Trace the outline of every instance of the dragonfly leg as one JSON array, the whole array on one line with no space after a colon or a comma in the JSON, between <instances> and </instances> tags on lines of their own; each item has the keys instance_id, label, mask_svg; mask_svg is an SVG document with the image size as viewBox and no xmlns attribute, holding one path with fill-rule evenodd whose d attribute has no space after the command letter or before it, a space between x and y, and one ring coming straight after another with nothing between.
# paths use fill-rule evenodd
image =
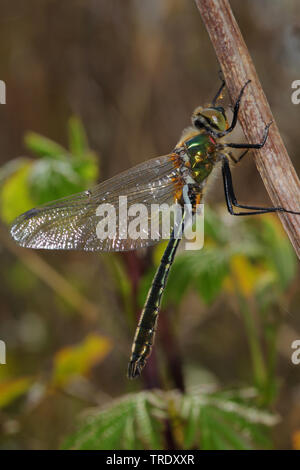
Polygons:
<instances>
[{"instance_id":1,"label":"dragonfly leg","mask_svg":"<svg viewBox=\"0 0 300 470\"><path fill-rule=\"evenodd\" d=\"M220 70L219 75L219 76L221 80L221 85L216 94L213 100L212 101L212 106L215 106L217 101L221 96L223 90L226 84L226 83L222 75L222 73Z\"/></svg>"},{"instance_id":2,"label":"dragonfly leg","mask_svg":"<svg viewBox=\"0 0 300 470\"><path fill-rule=\"evenodd\" d=\"M232 161L236 164L240 162L243 157L248 153L249 149L245 150L238 158L234 157L234 155L230 152L228 152L228 155Z\"/></svg>"},{"instance_id":3,"label":"dragonfly leg","mask_svg":"<svg viewBox=\"0 0 300 470\"><path fill-rule=\"evenodd\" d=\"M244 85L241 90L236 102L235 103L233 112L233 116L231 124L226 131L219 132L215 130L214 130L212 126L207 123L204 118L198 117L198 126L197 126L197 122L194 123L197 127L202 127L208 132L215 138L220 138L232 132L236 125L237 124L238 114L240 106L241 99L246 87L251 81L252 80L248 80ZM224 85L222 84L215 98L214 99L213 104L218 97L219 95L222 91ZM246 147L242 147L240 148L244 148ZM226 145L229 146L231 145Z\"/></svg>"},{"instance_id":4,"label":"dragonfly leg","mask_svg":"<svg viewBox=\"0 0 300 470\"><path fill-rule=\"evenodd\" d=\"M235 103L233 112L233 116L231 124L227 130L221 133L219 133L219 137L221 137L228 134L232 132L236 125L237 124L238 114L240 106L241 99L245 90L246 86L252 81L250 80L248 80L244 85L241 90L239 95Z\"/></svg>"},{"instance_id":5,"label":"dragonfly leg","mask_svg":"<svg viewBox=\"0 0 300 470\"><path fill-rule=\"evenodd\" d=\"M233 115L232 120L230 125L226 131L219 132L215 129L213 127L203 116L197 116L197 119L194 120L194 125L200 129L204 128L210 135L216 139L223 137L233 131L236 125L240 106L241 100L246 87L252 80L248 80L245 84L241 90L237 100L236 100L233 111ZM225 85L225 81L219 89L213 101L213 107L216 101L221 93ZM229 144L225 146L230 146Z\"/></svg>"},{"instance_id":6,"label":"dragonfly leg","mask_svg":"<svg viewBox=\"0 0 300 470\"><path fill-rule=\"evenodd\" d=\"M229 213L235 216L244 216L261 214L278 212L282 212L300 215L300 212L293 211L280 207L263 207L243 205L238 203L235 195L233 185L231 172L228 159L226 155L222 155L222 171L224 187L225 195L226 202ZM244 209L248 209L250 212L234 212L233 206Z\"/></svg>"},{"instance_id":7,"label":"dragonfly leg","mask_svg":"<svg viewBox=\"0 0 300 470\"><path fill-rule=\"evenodd\" d=\"M269 127L270 127L273 121L272 121L266 125L264 130L264 134L261 142L257 144L252 144L244 143L240 144L232 143L223 144L223 147L237 148L244 149L258 149L262 148L265 144L268 136L269 131ZM238 161L245 155L243 154Z\"/></svg>"}]
</instances>

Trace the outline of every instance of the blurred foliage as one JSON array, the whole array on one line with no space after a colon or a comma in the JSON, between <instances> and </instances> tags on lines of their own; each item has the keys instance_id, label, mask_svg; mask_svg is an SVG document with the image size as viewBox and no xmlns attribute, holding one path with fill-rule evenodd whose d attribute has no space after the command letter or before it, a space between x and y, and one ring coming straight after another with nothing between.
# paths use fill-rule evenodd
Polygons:
<instances>
[{"instance_id":1,"label":"blurred foliage","mask_svg":"<svg viewBox=\"0 0 300 470\"><path fill-rule=\"evenodd\" d=\"M5 380L0 383L0 408L3 408L11 404L15 400L22 396L29 390L33 380L27 377L22 377L24 378L20 378L13 380Z\"/></svg>"},{"instance_id":2,"label":"blurred foliage","mask_svg":"<svg viewBox=\"0 0 300 470\"><path fill-rule=\"evenodd\" d=\"M268 434L268 427L277 423L277 417L253 407L250 400L243 398L243 394L232 392L214 393L203 390L194 390L188 393L182 394L176 391L164 392L159 391L149 392L143 392L126 396L101 410L92 410L74 435L68 438L63 447L67 449L86 450L140 449L159 450L168 448L170 442L166 442L166 431L168 426L174 440L173 446L178 449L188 450L195 449L207 450L232 449L250 449L256 446L270 448L271 444Z\"/></svg>"},{"instance_id":3,"label":"blurred foliage","mask_svg":"<svg viewBox=\"0 0 300 470\"><path fill-rule=\"evenodd\" d=\"M293 449L296 450L300 450L300 430L298 430L294 432L293 437Z\"/></svg>"},{"instance_id":4,"label":"blurred foliage","mask_svg":"<svg viewBox=\"0 0 300 470\"><path fill-rule=\"evenodd\" d=\"M209 210L206 205L205 247L199 252L178 252L164 297L161 325L169 318L169 329L178 339L174 349L182 358L186 393L173 392L174 380L167 359L163 328L159 328L152 360L158 362L162 389L171 391L141 392L153 368L149 367L139 381L129 383L124 376L137 315L164 248L162 243L154 251L129 253L128 257L116 254L42 253L13 249L1 229L0 307L1 311L0 338L7 342L7 364L0 367L0 448L58 448L66 435L70 435L64 448L171 448L170 434L176 447L188 448L299 448L299 375L290 360L290 344L299 330L299 280L295 256L277 218L264 216L241 220L225 213L222 184L217 184L207 197L216 210ZM69 2L27 0L3 3L0 49L1 78L7 82L8 99L0 114L1 161L0 178L0 216L4 224L31 207L88 188L98 180L99 160L91 149L101 149L101 178L105 179L150 157L168 152L172 149L195 106L209 101L219 84L217 76L218 65L206 31L192 2L148 0ZM230 0L295 166L299 168L299 108L290 102L291 84L299 70L299 1ZM240 200L257 205L269 203L250 154L233 174L236 191ZM74 417L92 406L98 406L73 435ZM201 385L212 383L216 391L208 392L199 387L191 393L191 383ZM76 293L76 307L65 300ZM275 428L269 429L277 420L277 412L282 420ZM234 385L238 386L235 392L221 391ZM244 385L251 387L251 396L244 392ZM239 129L233 139L243 140ZM78 117L82 117L89 139ZM112 340L118 338L110 352Z\"/></svg>"},{"instance_id":5,"label":"blurred foliage","mask_svg":"<svg viewBox=\"0 0 300 470\"><path fill-rule=\"evenodd\" d=\"M90 333L79 344L63 347L54 354L52 369L51 373L44 382L44 386L50 391L54 389L62 389L66 388L78 379L89 376L93 367L100 363L106 358L110 351L112 346L110 342L107 338L95 333ZM5 408L9 406L16 400L33 390L38 383L38 377L21 377L17 379L12 379L0 376L0 408Z\"/></svg>"},{"instance_id":6,"label":"blurred foliage","mask_svg":"<svg viewBox=\"0 0 300 470\"><path fill-rule=\"evenodd\" d=\"M252 384L256 387L255 399L244 400L242 390L236 391L236 395L227 392L207 393L199 390L195 393L161 392L136 393L124 397L100 411L93 411L91 416L65 444L64 448L81 449L163 449L172 446L182 449L246 449L258 447L272 447L266 428L277 423L277 418L263 410L272 404L277 393L277 380L275 372L276 342L279 319L270 317L270 312L284 299L285 293L296 274L296 260L291 246L284 234L278 221L274 216L254 217L250 219L236 220L223 212L217 213L206 207L205 220L205 247L199 251L182 251L176 258L172 269L163 303L163 309L179 308L191 289L197 293L204 304L211 305L222 295L229 295L236 303L243 321L250 352L253 374ZM54 193L58 195L67 190L65 176L76 172L78 189L82 189L96 177L95 156L89 149L84 130L78 118L72 117L69 122L70 153L48 139L30 132L25 137L26 145L40 158L22 165L20 160L13 161L14 172L3 169L1 201L13 194L30 194L31 199L38 202ZM81 377L88 377L93 367L104 360L112 347L110 339L91 332L80 343L62 348L54 354L52 373L43 384L49 391L53 388L66 390ZM33 380L25 377L14 380L5 380L0 387L0 406L5 407L32 389ZM125 310L129 311L132 306L130 285L125 271L115 258L111 256L111 264L117 288L121 295ZM140 278L138 298L141 307L165 246L163 242L153 252L154 265ZM17 197L12 197L8 219L19 209ZM166 442L166 426L168 426L174 443ZM28 205L29 198L23 197L23 203ZM265 338L261 339L261 331L265 331Z\"/></svg>"},{"instance_id":7,"label":"blurred foliage","mask_svg":"<svg viewBox=\"0 0 300 470\"><path fill-rule=\"evenodd\" d=\"M278 323L276 316L270 319L270 313L284 298L285 293L296 274L296 260L291 245L285 236L277 219L273 216L256 217L240 220L206 209L205 218L205 247L199 251L182 251L176 258L172 268L162 308L179 308L189 291L194 290L207 306L213 304L217 298L226 293L236 300L239 312L243 320L249 347L253 373L253 384L256 388L256 398L252 404L235 401L229 394L198 394L167 392L130 394L99 412L93 412L92 417L65 443L65 448L88 449L145 449L165 449L171 444L166 442L166 425L170 426L174 447L182 449L245 449L271 446L265 427L277 423L276 418L253 406L268 407L277 395L277 380L275 372L276 342ZM3 167L1 174L1 195L2 217L6 222L19 212L23 203L25 211L31 206L74 191L83 189L97 177L96 156L89 149L84 129L78 118L72 117L69 121L69 151L49 139L31 132L25 135L26 147L36 154L36 160L18 159ZM91 369L106 357L112 346L108 338L90 333L78 345L62 347L54 356L51 378L46 380L45 385L49 390L53 387L65 389L80 377L88 377ZM33 380L26 377L2 382L0 389L0 406L6 407L23 395L30 392ZM116 284L122 297L125 310L130 311L132 304L130 300L131 292L126 273L112 256L111 260ZM140 280L138 298L142 307L154 273L165 247L163 242L153 252L154 265ZM261 331L266 331L266 336L262 345ZM258 314L254 320L253 310Z\"/></svg>"},{"instance_id":8,"label":"blurred foliage","mask_svg":"<svg viewBox=\"0 0 300 470\"><path fill-rule=\"evenodd\" d=\"M254 384L260 389L260 401L265 404L269 404L276 398L277 384L275 373L276 344L279 322L275 313L277 305L284 302L286 291L295 278L297 271L297 260L292 247L276 217L272 215L254 216L249 219L238 220L226 214L216 214L206 207L205 212L205 244L202 250L193 252L185 251L177 255L169 277L168 284L163 301L163 308L170 306L178 307L189 290L193 289L205 304L210 305L224 292L228 292L231 297L235 297L242 317L247 335L252 363ZM141 307L153 278L154 269L142 279L139 296ZM261 331L265 332L266 337L262 340ZM155 254L154 259L158 262L159 257ZM161 254L161 245L156 249Z\"/></svg>"},{"instance_id":9,"label":"blurred foliage","mask_svg":"<svg viewBox=\"0 0 300 470\"><path fill-rule=\"evenodd\" d=\"M37 157L34 161L27 158L18 158L9 162L1 168L0 175L1 186L0 191L0 214L3 221L9 223L19 214L33 207L85 189L96 181L98 177L98 162L96 154L89 148L84 128L78 117L72 116L69 120L68 126L69 144L69 151L51 140L34 132L28 132L25 136L24 141L26 148L32 152Z\"/></svg>"},{"instance_id":10,"label":"blurred foliage","mask_svg":"<svg viewBox=\"0 0 300 470\"><path fill-rule=\"evenodd\" d=\"M73 346L65 347L56 353L54 359L54 364L52 382L54 386L59 387L66 385L78 376L85 376L90 372L91 368L104 359L110 351L112 346L107 338L94 334L89 334L79 345Z\"/></svg>"}]
</instances>

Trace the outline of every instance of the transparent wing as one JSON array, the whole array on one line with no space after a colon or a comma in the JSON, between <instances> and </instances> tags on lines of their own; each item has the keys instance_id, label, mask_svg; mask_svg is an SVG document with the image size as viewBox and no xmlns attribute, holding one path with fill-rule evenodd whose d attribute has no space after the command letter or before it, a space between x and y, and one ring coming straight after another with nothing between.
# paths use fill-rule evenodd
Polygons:
<instances>
[{"instance_id":1,"label":"transparent wing","mask_svg":"<svg viewBox=\"0 0 300 470\"><path fill-rule=\"evenodd\" d=\"M16 218L11 227L11 235L19 245L30 248L99 251L127 251L155 244L161 239L161 225L160 221L155 225L153 218L160 218L157 214L151 216L151 204L173 204L175 189L174 179L178 178L178 171L174 166L171 155L167 155L149 160L126 171L102 183L90 190L66 197L30 210ZM147 210L147 230L144 222L140 228L141 237L134 239L127 235L124 228L120 229L119 217L120 213L119 196L127 196L127 208L137 203L143 204ZM109 204L115 209L117 230L113 236L99 237L99 223L102 219L99 215L99 206ZM153 226L159 227L153 233L149 232Z\"/></svg>"}]
</instances>

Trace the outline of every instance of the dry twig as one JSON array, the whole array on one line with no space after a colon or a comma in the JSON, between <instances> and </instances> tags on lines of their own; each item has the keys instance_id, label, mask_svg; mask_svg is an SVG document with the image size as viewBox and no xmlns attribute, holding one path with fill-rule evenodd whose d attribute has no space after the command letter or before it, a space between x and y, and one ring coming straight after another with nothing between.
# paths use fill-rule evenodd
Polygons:
<instances>
[{"instance_id":1,"label":"dry twig","mask_svg":"<svg viewBox=\"0 0 300 470\"><path fill-rule=\"evenodd\" d=\"M252 82L247 88L239 114L239 120L249 142L260 142L265 124L273 120L268 139L264 147L260 150L254 152L256 164L274 206L279 206L296 211L300 209L300 183L282 140L255 70L254 65L233 14L228 0L195 0L211 39L223 72L231 99L236 99L242 86L249 78ZM296 215L280 213L279 216L299 258L300 258L300 216Z\"/></svg>"}]
</instances>

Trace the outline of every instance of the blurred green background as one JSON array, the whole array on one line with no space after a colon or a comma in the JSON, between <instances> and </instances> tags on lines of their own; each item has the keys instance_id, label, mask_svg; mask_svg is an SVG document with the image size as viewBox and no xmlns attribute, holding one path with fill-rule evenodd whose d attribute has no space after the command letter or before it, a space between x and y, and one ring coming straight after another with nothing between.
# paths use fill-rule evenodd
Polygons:
<instances>
[{"instance_id":1,"label":"blurred green background","mask_svg":"<svg viewBox=\"0 0 300 470\"><path fill-rule=\"evenodd\" d=\"M0 105L0 253L0 338L7 343L7 365L0 365L0 447L5 449L102 448L186 448L300 448L300 367L291 363L291 342L300 338L300 302L298 262L276 216L237 220L226 213L221 179L209 190L206 207L206 243L202 252L179 252L167 288L153 354L141 379L129 383L126 377L126 368L138 315L164 246L128 254L49 253L18 249L10 239L6 225L13 217L35 205L86 188L151 157L171 152L196 105L209 102L219 86L218 63L195 4L178 0L72 0L61 2L57 0L1 2L0 55L0 77L7 85L7 105ZM295 0L231 0L231 4L255 64L264 89L296 170L300 171L299 106L291 104L291 82L300 78L300 4ZM232 174L240 201L257 205L270 203L250 154ZM238 131L235 138L243 140L242 132Z\"/></svg>"}]
</instances>

